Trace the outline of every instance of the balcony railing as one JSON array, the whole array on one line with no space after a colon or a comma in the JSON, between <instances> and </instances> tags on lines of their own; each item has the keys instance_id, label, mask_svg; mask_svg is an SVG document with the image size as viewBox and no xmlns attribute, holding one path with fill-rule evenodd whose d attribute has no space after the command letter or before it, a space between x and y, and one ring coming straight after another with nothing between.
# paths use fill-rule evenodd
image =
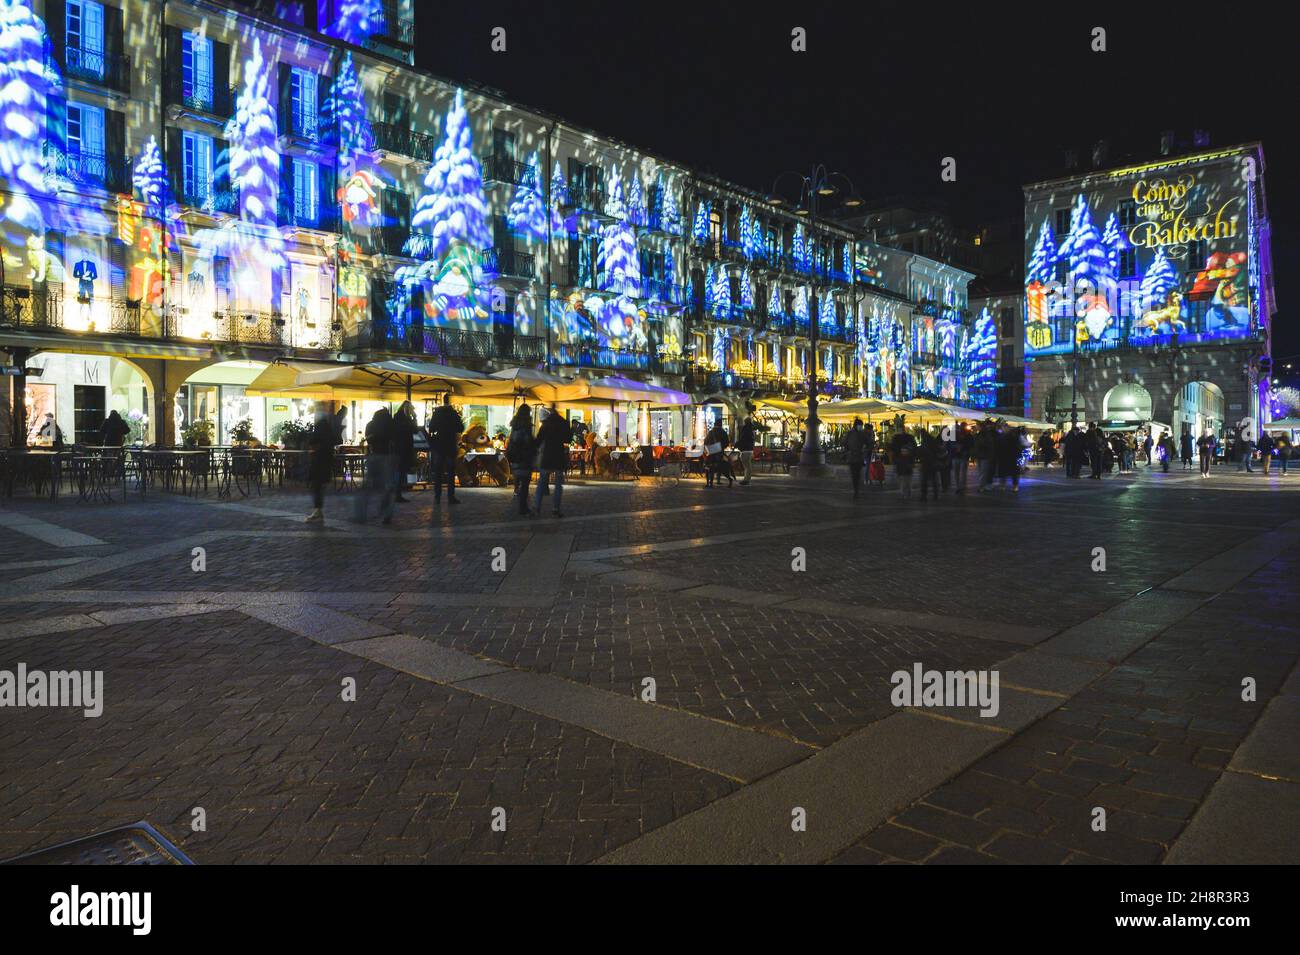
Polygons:
<instances>
[{"instance_id":1,"label":"balcony railing","mask_svg":"<svg viewBox=\"0 0 1300 955\"><path fill-rule=\"evenodd\" d=\"M236 90L234 86L219 85L208 83L194 83L186 90L177 74L174 79L168 80L168 104L182 107L188 110L200 112L222 119L229 119L233 114L233 105L236 99Z\"/></svg>"},{"instance_id":2,"label":"balcony railing","mask_svg":"<svg viewBox=\"0 0 1300 955\"><path fill-rule=\"evenodd\" d=\"M486 274L507 277L530 279L535 276L535 257L531 253L510 249L488 248L483 255L483 268Z\"/></svg>"},{"instance_id":3,"label":"balcony railing","mask_svg":"<svg viewBox=\"0 0 1300 955\"><path fill-rule=\"evenodd\" d=\"M593 183L571 183L568 188L568 206L576 210L604 214L607 198L603 186Z\"/></svg>"},{"instance_id":4,"label":"balcony railing","mask_svg":"<svg viewBox=\"0 0 1300 955\"><path fill-rule=\"evenodd\" d=\"M372 14L369 20L369 35L366 41L366 46L373 47L385 44L395 44L405 47L414 46L415 25L413 19L400 17L396 3L385 2L380 5L382 15L377 17Z\"/></svg>"},{"instance_id":5,"label":"balcony railing","mask_svg":"<svg viewBox=\"0 0 1300 955\"><path fill-rule=\"evenodd\" d=\"M101 51L91 51L69 46L65 50L66 74L70 77L87 80L120 92L129 94L131 90L131 64L128 57L118 54L111 55Z\"/></svg>"},{"instance_id":6,"label":"balcony railing","mask_svg":"<svg viewBox=\"0 0 1300 955\"><path fill-rule=\"evenodd\" d=\"M281 196L277 208L277 222L281 226L313 229L326 232L337 231L337 207L333 205L320 205L313 209L306 203Z\"/></svg>"},{"instance_id":7,"label":"balcony railing","mask_svg":"<svg viewBox=\"0 0 1300 955\"><path fill-rule=\"evenodd\" d=\"M230 308L211 312L212 330L196 336L186 326L188 317L179 309L170 310L165 325L165 336L170 339L220 342L277 347L291 347L316 350L338 350L342 348L343 338L341 328L332 326L327 318L312 324L294 324L279 311L250 309Z\"/></svg>"},{"instance_id":8,"label":"balcony railing","mask_svg":"<svg viewBox=\"0 0 1300 955\"><path fill-rule=\"evenodd\" d=\"M234 189L215 190L215 189L203 191L191 189L183 189L181 199L181 205L210 214L237 215L239 211L238 191Z\"/></svg>"},{"instance_id":9,"label":"balcony railing","mask_svg":"<svg viewBox=\"0 0 1300 955\"><path fill-rule=\"evenodd\" d=\"M485 158L483 165L484 179L488 182L493 182L518 185L529 175L530 169L528 164L517 160L509 156L492 154Z\"/></svg>"},{"instance_id":10,"label":"balcony railing","mask_svg":"<svg viewBox=\"0 0 1300 955\"><path fill-rule=\"evenodd\" d=\"M65 328L65 286L61 283L48 283L44 286L26 287L6 286L0 299L0 326L49 330L59 330ZM95 331L113 334L139 335L141 327L141 308L139 302L96 298L91 301L89 311ZM75 307L78 311L82 306L78 302ZM107 311L107 323L103 321Z\"/></svg>"},{"instance_id":11,"label":"balcony railing","mask_svg":"<svg viewBox=\"0 0 1300 955\"><path fill-rule=\"evenodd\" d=\"M75 185L105 188L108 192L131 192L131 159L125 155L107 156L102 153L66 152L54 148L47 142L43 149L47 172L65 178Z\"/></svg>"},{"instance_id":12,"label":"balcony railing","mask_svg":"<svg viewBox=\"0 0 1300 955\"><path fill-rule=\"evenodd\" d=\"M665 279L642 277L641 282L641 298L652 299L668 303L680 303L683 299L683 291L681 287Z\"/></svg>"},{"instance_id":13,"label":"balcony railing","mask_svg":"<svg viewBox=\"0 0 1300 955\"><path fill-rule=\"evenodd\" d=\"M451 360L499 360L523 363L542 361L545 357L545 339L537 336L522 336L507 332L474 331L426 326L415 324L405 327L391 323L377 323L371 326L371 347L384 350L399 351L431 357L441 363L447 363Z\"/></svg>"},{"instance_id":14,"label":"balcony railing","mask_svg":"<svg viewBox=\"0 0 1300 955\"><path fill-rule=\"evenodd\" d=\"M705 379L706 389L711 392L737 390L776 393L787 391L788 387L783 377L772 372L751 373L747 374L733 371L707 372Z\"/></svg>"},{"instance_id":15,"label":"balcony railing","mask_svg":"<svg viewBox=\"0 0 1300 955\"><path fill-rule=\"evenodd\" d=\"M280 116L281 134L294 136L312 142L320 141L325 125L324 120L315 112L305 109L294 109Z\"/></svg>"},{"instance_id":16,"label":"balcony railing","mask_svg":"<svg viewBox=\"0 0 1300 955\"><path fill-rule=\"evenodd\" d=\"M436 145L433 137L402 126L386 122L372 124L377 149L409 157L416 160L427 162L432 161Z\"/></svg>"}]
</instances>

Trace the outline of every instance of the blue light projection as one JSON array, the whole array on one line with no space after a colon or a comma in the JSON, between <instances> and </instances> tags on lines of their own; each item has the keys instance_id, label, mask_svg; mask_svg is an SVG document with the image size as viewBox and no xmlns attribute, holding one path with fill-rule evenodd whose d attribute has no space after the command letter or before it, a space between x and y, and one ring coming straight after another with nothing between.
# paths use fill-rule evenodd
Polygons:
<instances>
[{"instance_id":1,"label":"blue light projection","mask_svg":"<svg viewBox=\"0 0 1300 955\"><path fill-rule=\"evenodd\" d=\"M516 190L506 215L506 221L513 232L524 237L530 242L545 242L547 235L547 214L543 198L536 186L539 180L538 155L536 151L530 154L526 163L526 169Z\"/></svg>"}]
</instances>

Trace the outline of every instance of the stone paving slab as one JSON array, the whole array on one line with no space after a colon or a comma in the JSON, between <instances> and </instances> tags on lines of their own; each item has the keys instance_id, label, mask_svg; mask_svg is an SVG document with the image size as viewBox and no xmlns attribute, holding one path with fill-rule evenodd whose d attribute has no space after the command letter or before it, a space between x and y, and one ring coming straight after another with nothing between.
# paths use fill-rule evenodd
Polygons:
<instances>
[{"instance_id":1,"label":"stone paving slab","mask_svg":"<svg viewBox=\"0 0 1300 955\"><path fill-rule=\"evenodd\" d=\"M451 684L495 673L506 672L507 668L467 654L445 648L413 636L402 634L392 634L333 644L338 649L433 682Z\"/></svg>"},{"instance_id":2,"label":"stone paving slab","mask_svg":"<svg viewBox=\"0 0 1300 955\"><path fill-rule=\"evenodd\" d=\"M1231 772L1223 776L1164 860L1168 865L1295 865L1300 856L1300 784Z\"/></svg>"}]
</instances>

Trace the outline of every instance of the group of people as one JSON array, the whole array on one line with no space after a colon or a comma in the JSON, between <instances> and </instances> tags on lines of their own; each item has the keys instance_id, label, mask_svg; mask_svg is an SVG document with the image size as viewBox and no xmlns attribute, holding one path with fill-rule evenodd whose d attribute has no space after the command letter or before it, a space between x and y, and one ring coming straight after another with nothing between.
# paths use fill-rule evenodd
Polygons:
<instances>
[{"instance_id":1,"label":"group of people","mask_svg":"<svg viewBox=\"0 0 1300 955\"><path fill-rule=\"evenodd\" d=\"M1190 430L1184 430L1177 440L1168 431L1155 438L1149 431L1139 440L1135 432L1105 432L1094 422L1090 422L1085 430L1073 425L1058 441L1048 432L1041 435L1037 444L1038 459L1047 468L1061 457L1068 477L1080 478L1084 464L1089 465L1088 479L1099 479L1117 467L1120 474L1135 471L1141 459L1149 469L1158 466L1167 473L1176 460L1184 471L1192 470L1198 458L1201 477L1209 477L1215 460L1221 451L1226 451L1227 460L1237 462L1239 471L1253 472L1252 462L1255 454L1259 453L1264 473L1269 474L1272 461L1275 457L1285 475L1292 452L1291 443L1284 433L1273 435L1263 432L1257 440L1252 440L1245 430L1234 431L1222 449L1217 437L1209 429L1196 438Z\"/></svg>"},{"instance_id":2,"label":"group of people","mask_svg":"<svg viewBox=\"0 0 1300 955\"><path fill-rule=\"evenodd\" d=\"M569 445L575 438L574 430L564 415L552 405L535 434L531 407L522 402L511 421L506 454L511 473L519 516L536 517L541 511L543 497L552 492L552 514L558 518L563 517L561 505L565 471L568 467ZM538 474L533 507L529 508L529 487L534 469ZM549 491L553 481L554 492Z\"/></svg>"},{"instance_id":3,"label":"group of people","mask_svg":"<svg viewBox=\"0 0 1300 955\"><path fill-rule=\"evenodd\" d=\"M999 486L1019 490L1022 457L1031 444L1023 427L1013 427L1001 421L985 420L973 428L963 423L951 428L909 430L900 424L886 442L879 441L873 426L855 418L844 439L845 459L850 475L854 498L860 498L864 474L870 482L872 470L878 469L879 479L883 484L883 461L876 461L877 453L887 451L894 467L900 498L911 498L917 469L920 473L920 495L922 500L939 499L940 493L966 494L971 460L977 464L977 489L981 492L991 489L997 480Z\"/></svg>"},{"instance_id":4,"label":"group of people","mask_svg":"<svg viewBox=\"0 0 1300 955\"><path fill-rule=\"evenodd\" d=\"M428 445L433 483L435 508L441 507L443 487L446 486L449 504L455 505L455 468L460 438L465 429L463 421L451 404L450 396L445 396L443 404L434 411L425 425L419 425L412 403L408 400L394 413L385 406L377 410L365 427L365 476L354 498L353 522L363 523L368 519L372 494L380 493L379 514L382 523L391 524L396 504L408 501L401 493L409 488L408 478L415 468L417 435ZM333 479L335 449L343 443L346 410L341 408L334 414L318 409L307 445L310 455L308 474L313 507L306 521L323 522L324 489Z\"/></svg>"}]
</instances>

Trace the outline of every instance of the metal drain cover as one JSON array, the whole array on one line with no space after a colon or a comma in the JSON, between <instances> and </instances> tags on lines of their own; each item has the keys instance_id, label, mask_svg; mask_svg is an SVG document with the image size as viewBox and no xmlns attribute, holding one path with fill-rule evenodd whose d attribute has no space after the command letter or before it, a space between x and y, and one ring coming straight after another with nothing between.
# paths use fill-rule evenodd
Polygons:
<instances>
[{"instance_id":1,"label":"metal drain cover","mask_svg":"<svg viewBox=\"0 0 1300 955\"><path fill-rule=\"evenodd\" d=\"M142 821L131 825L117 828L53 846L0 862L8 865L192 865L191 860L147 822Z\"/></svg>"}]
</instances>

